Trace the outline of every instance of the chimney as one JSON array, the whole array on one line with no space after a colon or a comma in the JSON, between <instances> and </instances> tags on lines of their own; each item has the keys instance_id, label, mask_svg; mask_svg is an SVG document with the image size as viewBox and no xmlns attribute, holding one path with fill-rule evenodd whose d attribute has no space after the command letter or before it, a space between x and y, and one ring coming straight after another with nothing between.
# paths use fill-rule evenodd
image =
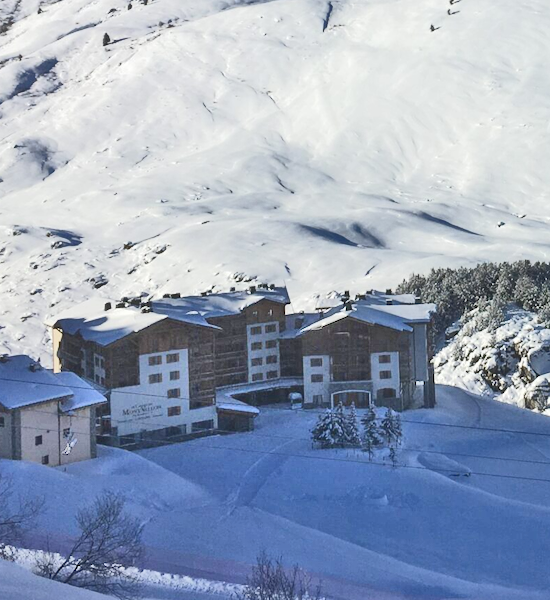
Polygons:
<instances>
[{"instance_id":1,"label":"chimney","mask_svg":"<svg viewBox=\"0 0 550 600\"><path fill-rule=\"evenodd\" d=\"M250 286L249 290L251 294L257 293L256 292L256 286Z\"/></svg>"},{"instance_id":2,"label":"chimney","mask_svg":"<svg viewBox=\"0 0 550 600\"><path fill-rule=\"evenodd\" d=\"M415 302L413 303L417 304L421 304L422 302L422 301L421 297L417 296L415 298Z\"/></svg>"},{"instance_id":3,"label":"chimney","mask_svg":"<svg viewBox=\"0 0 550 600\"><path fill-rule=\"evenodd\" d=\"M165 299L170 298L170 294L166 293L164 294L163 295L163 299Z\"/></svg>"},{"instance_id":4,"label":"chimney","mask_svg":"<svg viewBox=\"0 0 550 600\"><path fill-rule=\"evenodd\" d=\"M392 289L387 288L385 293L387 294L385 295L392 295Z\"/></svg>"},{"instance_id":5,"label":"chimney","mask_svg":"<svg viewBox=\"0 0 550 600\"><path fill-rule=\"evenodd\" d=\"M352 302L349 301L345 303L345 310L347 311L351 311L353 309L353 305Z\"/></svg>"},{"instance_id":6,"label":"chimney","mask_svg":"<svg viewBox=\"0 0 550 600\"><path fill-rule=\"evenodd\" d=\"M235 287L231 287L230 290L231 293L233 293L237 290L236 289Z\"/></svg>"},{"instance_id":7,"label":"chimney","mask_svg":"<svg viewBox=\"0 0 550 600\"><path fill-rule=\"evenodd\" d=\"M112 306L112 304L111 302L107 302L106 304L105 302L104 309L106 311L111 310Z\"/></svg>"},{"instance_id":8,"label":"chimney","mask_svg":"<svg viewBox=\"0 0 550 600\"><path fill-rule=\"evenodd\" d=\"M29 364L29 369L31 372L35 372L39 370L41 368L39 364L35 362L33 362Z\"/></svg>"},{"instance_id":9,"label":"chimney","mask_svg":"<svg viewBox=\"0 0 550 600\"><path fill-rule=\"evenodd\" d=\"M177 299L181 297L181 294L179 293L174 293L170 295L172 299Z\"/></svg>"},{"instance_id":10,"label":"chimney","mask_svg":"<svg viewBox=\"0 0 550 600\"><path fill-rule=\"evenodd\" d=\"M386 301L386 305L393 305L393 300L391 298L387 298Z\"/></svg>"}]
</instances>

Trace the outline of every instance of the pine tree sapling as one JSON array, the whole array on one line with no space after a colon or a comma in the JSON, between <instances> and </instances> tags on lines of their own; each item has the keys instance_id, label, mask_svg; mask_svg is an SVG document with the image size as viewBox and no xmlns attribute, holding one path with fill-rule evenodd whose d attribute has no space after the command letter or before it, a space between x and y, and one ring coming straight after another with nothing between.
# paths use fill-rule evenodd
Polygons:
<instances>
[{"instance_id":1,"label":"pine tree sapling","mask_svg":"<svg viewBox=\"0 0 550 600\"><path fill-rule=\"evenodd\" d=\"M381 432L376 421L376 415L372 406L370 406L361 420L363 427L362 446L364 451L368 452L370 458L372 459L373 451L376 446L380 445L382 441L381 436Z\"/></svg>"},{"instance_id":2,"label":"pine tree sapling","mask_svg":"<svg viewBox=\"0 0 550 600\"><path fill-rule=\"evenodd\" d=\"M110 37L106 32L103 37L103 46L107 46L111 41Z\"/></svg>"},{"instance_id":3,"label":"pine tree sapling","mask_svg":"<svg viewBox=\"0 0 550 600\"><path fill-rule=\"evenodd\" d=\"M382 421L380 427L387 442L389 446L392 442L399 443L401 436L401 424L400 419L397 419L397 416L392 409L388 408Z\"/></svg>"},{"instance_id":4,"label":"pine tree sapling","mask_svg":"<svg viewBox=\"0 0 550 600\"><path fill-rule=\"evenodd\" d=\"M331 448L342 444L343 440L343 429L333 410L329 409L322 415L320 415L316 424L311 433L313 441L319 444L324 448Z\"/></svg>"},{"instance_id":5,"label":"pine tree sapling","mask_svg":"<svg viewBox=\"0 0 550 600\"><path fill-rule=\"evenodd\" d=\"M345 428L344 432L345 436L345 444L354 447L361 447L361 441L358 424L356 409L354 403L352 403L347 412L345 416Z\"/></svg>"}]
</instances>

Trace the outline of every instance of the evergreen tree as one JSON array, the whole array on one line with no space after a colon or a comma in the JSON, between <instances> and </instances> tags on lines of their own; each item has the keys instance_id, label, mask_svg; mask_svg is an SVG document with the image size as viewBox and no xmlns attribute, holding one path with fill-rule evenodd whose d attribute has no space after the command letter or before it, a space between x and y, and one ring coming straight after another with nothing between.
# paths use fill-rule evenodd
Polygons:
<instances>
[{"instance_id":1,"label":"evergreen tree","mask_svg":"<svg viewBox=\"0 0 550 600\"><path fill-rule=\"evenodd\" d=\"M320 415L316 424L311 433L312 439L313 441L318 443L324 448L330 448L342 444L344 434L341 422L336 416L335 411L329 409L322 415Z\"/></svg>"},{"instance_id":2,"label":"evergreen tree","mask_svg":"<svg viewBox=\"0 0 550 600\"><path fill-rule=\"evenodd\" d=\"M344 431L345 437L345 443L351 446L356 447L361 446L361 441L358 424L356 410L355 405L356 404L352 403L345 417L345 427Z\"/></svg>"},{"instance_id":3,"label":"evergreen tree","mask_svg":"<svg viewBox=\"0 0 550 600\"><path fill-rule=\"evenodd\" d=\"M374 448L382 443L381 433L376 421L376 415L372 406L369 406L368 410L361 420L363 427L362 446L364 451L368 452L370 458L372 458Z\"/></svg>"},{"instance_id":4,"label":"evergreen tree","mask_svg":"<svg viewBox=\"0 0 550 600\"><path fill-rule=\"evenodd\" d=\"M110 41L110 37L106 32L103 37L103 46L105 46L109 44L111 40Z\"/></svg>"},{"instance_id":5,"label":"evergreen tree","mask_svg":"<svg viewBox=\"0 0 550 600\"><path fill-rule=\"evenodd\" d=\"M344 406L340 400L333 412L335 421L335 431L340 431L339 444L343 446L347 440L346 438L347 424L346 416L344 410Z\"/></svg>"},{"instance_id":6,"label":"evergreen tree","mask_svg":"<svg viewBox=\"0 0 550 600\"><path fill-rule=\"evenodd\" d=\"M400 418L398 419L393 410L388 408L382 421L380 425L380 429L382 430L383 434L387 441L388 445L391 445L392 441L399 443L401 436L401 425Z\"/></svg>"}]
</instances>

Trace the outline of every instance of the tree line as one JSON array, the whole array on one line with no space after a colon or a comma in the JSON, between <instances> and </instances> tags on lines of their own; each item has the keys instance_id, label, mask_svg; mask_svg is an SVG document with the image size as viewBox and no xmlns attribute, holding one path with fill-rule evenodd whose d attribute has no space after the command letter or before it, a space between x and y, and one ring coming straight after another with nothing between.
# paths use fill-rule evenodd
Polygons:
<instances>
[{"instance_id":1,"label":"tree line","mask_svg":"<svg viewBox=\"0 0 550 600\"><path fill-rule=\"evenodd\" d=\"M397 289L397 293L412 293L421 298L423 302L432 302L439 305L435 323L437 332L441 332L467 312L477 307L481 307L489 314L487 318L491 321L503 320L505 306L511 302L526 310L536 313L544 324L550 325L550 263L525 260L511 263L480 263L474 267L446 268L432 269L428 276L414 274L399 285Z\"/></svg>"}]
</instances>

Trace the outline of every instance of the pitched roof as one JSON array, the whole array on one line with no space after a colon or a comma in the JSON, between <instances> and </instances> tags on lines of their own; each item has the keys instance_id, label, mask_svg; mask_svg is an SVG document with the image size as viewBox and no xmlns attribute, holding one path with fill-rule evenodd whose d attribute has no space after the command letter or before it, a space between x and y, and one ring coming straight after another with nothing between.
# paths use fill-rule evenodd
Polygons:
<instances>
[{"instance_id":1,"label":"pitched roof","mask_svg":"<svg viewBox=\"0 0 550 600\"><path fill-rule=\"evenodd\" d=\"M10 410L54 400L63 400L62 410L67 411L103 403L106 399L79 377L72 373L55 374L50 370L42 368L31 357L24 355L17 355L3 359L0 363L0 404Z\"/></svg>"},{"instance_id":2,"label":"pitched roof","mask_svg":"<svg viewBox=\"0 0 550 600\"><path fill-rule=\"evenodd\" d=\"M150 326L165 320L170 319L189 324L214 329L218 328L208 323L201 315L196 312L166 314L161 312L144 312L138 307L127 305L116 309L117 302L110 301L112 307L108 310L104 309L109 300L96 298L75 306L47 320L46 324L60 329L72 335L79 333L83 339L94 342L102 346L106 346L127 336L145 329Z\"/></svg>"},{"instance_id":3,"label":"pitched roof","mask_svg":"<svg viewBox=\"0 0 550 600\"><path fill-rule=\"evenodd\" d=\"M400 331L413 331L412 324L417 323L428 323L437 309L436 304L417 304L414 296L408 294L395 296L375 292L365 296L364 298L346 305L342 303L328 311L320 318L311 322L311 318L305 319L304 324L295 335L301 335L308 332L318 330L346 318L350 318L373 325L378 325ZM288 337L292 337L289 332Z\"/></svg>"},{"instance_id":4,"label":"pitched roof","mask_svg":"<svg viewBox=\"0 0 550 600\"><path fill-rule=\"evenodd\" d=\"M255 292L243 291L210 294L203 296L192 296L176 298L165 298L152 301L153 312L175 317L191 314L199 315L205 319L235 315L239 314L245 309L264 300L268 300L286 306L290 301L286 287L277 287L273 289L265 289L259 288Z\"/></svg>"}]
</instances>

